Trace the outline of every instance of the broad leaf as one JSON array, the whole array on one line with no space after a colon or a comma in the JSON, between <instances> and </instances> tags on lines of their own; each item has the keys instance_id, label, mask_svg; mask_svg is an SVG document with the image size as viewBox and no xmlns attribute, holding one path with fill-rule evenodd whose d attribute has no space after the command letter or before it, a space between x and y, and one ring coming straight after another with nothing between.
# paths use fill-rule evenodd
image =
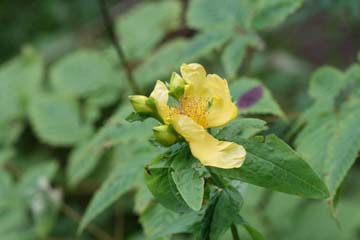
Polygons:
<instances>
[{"instance_id":1,"label":"broad leaf","mask_svg":"<svg viewBox=\"0 0 360 240\"><path fill-rule=\"evenodd\" d=\"M213 168L214 172L222 176L232 179L237 179L274 190L288 193L310 198L323 199L328 197L328 191L324 183L306 162L301 157L301 156L292 149L284 142L274 135L269 135L265 137L256 137L246 141L239 139L228 139L243 145L247 152L246 159L241 167L227 170L223 169Z\"/></svg>"},{"instance_id":2,"label":"broad leaf","mask_svg":"<svg viewBox=\"0 0 360 240\"><path fill-rule=\"evenodd\" d=\"M160 203L165 207L173 211L181 213L185 212L189 210L189 208L183 199L178 191L174 182L171 176L170 168L152 168L144 171L145 177L145 181L149 189L152 193L156 200Z\"/></svg>"},{"instance_id":3,"label":"broad leaf","mask_svg":"<svg viewBox=\"0 0 360 240\"><path fill-rule=\"evenodd\" d=\"M200 175L200 174L195 168L198 162L193 159L190 154L187 150L183 150L178 153L174 158L171 166L174 170L171 175L181 196L189 207L195 211L199 211L202 206L204 191L204 179Z\"/></svg>"},{"instance_id":4,"label":"broad leaf","mask_svg":"<svg viewBox=\"0 0 360 240\"><path fill-rule=\"evenodd\" d=\"M252 15L253 4L251 0L244 0L240 1L234 0L226 0L222 1L212 0L192 0L189 5L189 9L187 12L187 21L188 25L195 28L204 29L211 29L215 27L224 25L234 27L238 25L243 28L247 28L251 21Z\"/></svg>"},{"instance_id":5,"label":"broad leaf","mask_svg":"<svg viewBox=\"0 0 360 240\"><path fill-rule=\"evenodd\" d=\"M36 134L42 141L51 145L62 146L71 145L78 142L88 135L90 130L89 126L83 125L81 121L78 104L72 99L57 95L43 94L39 94L31 99L29 112L30 116L30 122Z\"/></svg>"},{"instance_id":6,"label":"broad leaf","mask_svg":"<svg viewBox=\"0 0 360 240\"><path fill-rule=\"evenodd\" d=\"M184 60L188 61L192 61L204 56L208 54L222 45L228 40L229 40L232 35L232 29L227 27L225 28L213 29L213 30L201 33L197 35L189 41L188 46L184 50L182 55L181 55Z\"/></svg>"},{"instance_id":7,"label":"broad leaf","mask_svg":"<svg viewBox=\"0 0 360 240\"><path fill-rule=\"evenodd\" d=\"M296 140L296 144L298 151L302 153L306 160L308 160L311 164L323 178L330 190L331 196L335 195L337 189L340 185L352 165L353 165L360 150L360 130L358 126L360 117L359 100L351 100L343 105L339 114L331 113L312 120L308 124L300 134Z\"/></svg>"},{"instance_id":8,"label":"broad leaf","mask_svg":"<svg viewBox=\"0 0 360 240\"><path fill-rule=\"evenodd\" d=\"M155 83L155 81L159 79L168 80L170 73L179 70L176 66L180 66L184 61L181 57L183 52L187 45L187 41L180 39L181 40L176 40L169 43L165 44L161 47L148 58L136 69L135 73L135 77L138 83L145 86Z\"/></svg>"},{"instance_id":9,"label":"broad leaf","mask_svg":"<svg viewBox=\"0 0 360 240\"><path fill-rule=\"evenodd\" d=\"M120 16L116 23L116 28L119 35L121 43L124 49L126 56L132 59L138 59L147 56L153 48L163 37L166 32L176 29L180 22L180 13L181 9L178 1L171 0L167 1L147 2L140 4L129 11L125 14Z\"/></svg>"},{"instance_id":10,"label":"broad leaf","mask_svg":"<svg viewBox=\"0 0 360 240\"><path fill-rule=\"evenodd\" d=\"M190 232L190 227L201 218L196 212L188 212L183 214L179 214L172 211L164 207L159 204L155 204L147 209L141 216L140 221L144 229L145 233L149 238L153 238L167 236L173 234L179 233Z\"/></svg>"},{"instance_id":11,"label":"broad leaf","mask_svg":"<svg viewBox=\"0 0 360 240\"><path fill-rule=\"evenodd\" d=\"M91 138L74 149L70 156L69 163L67 167L67 179L68 183L72 188L91 173L104 153L110 148L120 143L128 143L134 140L138 140L141 138L146 139L150 137L152 133L150 128L154 125L154 121L148 120L142 123L129 123L125 121L126 114L130 111L129 107L124 107L119 109L99 131Z\"/></svg>"},{"instance_id":12,"label":"broad leaf","mask_svg":"<svg viewBox=\"0 0 360 240\"><path fill-rule=\"evenodd\" d=\"M233 97L237 102L240 112L240 114L272 114L280 117L285 118L285 116L282 110L273 97L270 92L262 83L255 79L241 78L241 79L234 81L230 84L230 89Z\"/></svg>"},{"instance_id":13,"label":"broad leaf","mask_svg":"<svg viewBox=\"0 0 360 240\"><path fill-rule=\"evenodd\" d=\"M225 73L227 74L228 78L232 79L236 77L239 69L246 55L246 54L248 47L261 48L262 45L257 37L252 35L246 34L248 35L243 35L235 36L225 49L221 57L221 60L224 67Z\"/></svg>"},{"instance_id":14,"label":"broad leaf","mask_svg":"<svg viewBox=\"0 0 360 240\"><path fill-rule=\"evenodd\" d=\"M19 120L25 116L30 97L37 94L41 86L41 81L43 74L43 59L35 53L32 49L25 48L20 55L0 66L0 107L1 111L0 116L0 128L2 129L0 133L0 143L5 145L13 143L20 135L24 127L24 123Z\"/></svg>"},{"instance_id":15,"label":"broad leaf","mask_svg":"<svg viewBox=\"0 0 360 240\"><path fill-rule=\"evenodd\" d=\"M118 149L120 158L118 159L119 163L111 174L96 193L91 201L81 222L78 231L81 232L88 223L89 223L97 216L118 199L126 192L133 188L138 180L142 180L143 170L147 162L148 162L158 154L158 150L146 142L144 143L138 143L131 145L125 144Z\"/></svg>"},{"instance_id":16,"label":"broad leaf","mask_svg":"<svg viewBox=\"0 0 360 240\"><path fill-rule=\"evenodd\" d=\"M256 3L256 12L252 22L253 28L260 30L267 28L274 27L278 25L284 21L288 16L296 11L302 4L304 0L270 0L272 1L264 0L258 0Z\"/></svg>"},{"instance_id":17,"label":"broad leaf","mask_svg":"<svg viewBox=\"0 0 360 240\"><path fill-rule=\"evenodd\" d=\"M331 67L326 66L321 68L320 68L313 73L310 80L309 93L310 96L315 99L329 98L333 98L337 96L342 88L345 84L343 73L336 69Z\"/></svg>"},{"instance_id":18,"label":"broad leaf","mask_svg":"<svg viewBox=\"0 0 360 240\"><path fill-rule=\"evenodd\" d=\"M79 50L66 56L58 61L51 69L50 75L51 85L54 90L63 94L68 94L81 97L88 96L92 93L101 90L105 87L112 84L111 81L114 80L111 62L101 54L93 50Z\"/></svg>"},{"instance_id":19,"label":"broad leaf","mask_svg":"<svg viewBox=\"0 0 360 240\"><path fill-rule=\"evenodd\" d=\"M266 122L262 120L254 118L239 118L232 121L224 127L218 130L215 134L217 138L222 139L227 139L236 137L240 137L246 139L253 136L262 131L268 130L267 129Z\"/></svg>"},{"instance_id":20,"label":"broad leaf","mask_svg":"<svg viewBox=\"0 0 360 240\"><path fill-rule=\"evenodd\" d=\"M238 191L233 188L227 187L221 194L217 202L214 210L212 222L211 223L210 240L215 240L220 239L221 236L230 228L231 224L235 223L238 217L243 201L242 197Z\"/></svg>"},{"instance_id":21,"label":"broad leaf","mask_svg":"<svg viewBox=\"0 0 360 240\"><path fill-rule=\"evenodd\" d=\"M136 192L134 201L135 201L134 207L134 211L138 214L140 215L141 214L145 211L153 199L153 195L152 194L145 183L143 178L141 178L136 185L137 190Z\"/></svg>"}]
</instances>

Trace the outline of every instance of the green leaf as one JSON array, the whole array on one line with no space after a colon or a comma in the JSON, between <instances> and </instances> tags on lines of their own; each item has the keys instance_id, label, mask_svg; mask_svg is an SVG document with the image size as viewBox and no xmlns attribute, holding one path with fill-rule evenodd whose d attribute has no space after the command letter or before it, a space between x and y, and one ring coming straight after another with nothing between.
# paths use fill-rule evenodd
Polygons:
<instances>
[{"instance_id":1,"label":"green leaf","mask_svg":"<svg viewBox=\"0 0 360 240\"><path fill-rule=\"evenodd\" d=\"M343 88L345 83L343 73L336 69L328 66L320 68L313 73L310 80L309 93L310 96L315 99L329 98L333 98L337 96L342 88Z\"/></svg>"},{"instance_id":2,"label":"green leaf","mask_svg":"<svg viewBox=\"0 0 360 240\"><path fill-rule=\"evenodd\" d=\"M137 184L136 188L137 188L136 194L134 199L135 203L134 209L136 213L140 215L141 214L145 211L153 199L153 195L152 194L145 183L143 177Z\"/></svg>"},{"instance_id":3,"label":"green leaf","mask_svg":"<svg viewBox=\"0 0 360 240\"><path fill-rule=\"evenodd\" d=\"M232 79L236 77L239 69L246 55L246 51L249 46L256 48L261 48L261 44L259 39L255 36L247 34L247 35L238 35L234 37L230 43L226 47L221 57L221 60L224 67L225 73L227 74L228 78Z\"/></svg>"},{"instance_id":4,"label":"green leaf","mask_svg":"<svg viewBox=\"0 0 360 240\"><path fill-rule=\"evenodd\" d=\"M312 106L305 110L299 117L293 125L291 131L290 129L289 135L291 135L295 133L300 130L300 128L304 126L306 122L310 122L315 119L322 115L325 115L330 113L334 111L334 99L324 98L326 99L320 99L314 102Z\"/></svg>"},{"instance_id":5,"label":"green leaf","mask_svg":"<svg viewBox=\"0 0 360 240\"><path fill-rule=\"evenodd\" d=\"M243 201L242 197L238 191L231 187L227 187L221 194L216 204L212 218L210 236L210 240L220 239L223 234L230 228L231 224L233 224L239 216L239 214Z\"/></svg>"},{"instance_id":6,"label":"green leaf","mask_svg":"<svg viewBox=\"0 0 360 240\"><path fill-rule=\"evenodd\" d=\"M192 61L203 57L208 54L212 51L218 48L222 45L228 40L229 40L232 35L232 29L227 27L223 28L214 29L210 31L201 33L197 35L189 41L188 46L183 50L182 58L187 61Z\"/></svg>"},{"instance_id":7,"label":"green leaf","mask_svg":"<svg viewBox=\"0 0 360 240\"><path fill-rule=\"evenodd\" d=\"M236 137L240 137L246 139L251 137L255 135L260 132L267 130L266 122L262 120L254 118L238 118L228 123L225 127L221 128L217 133L215 133L217 139L227 139Z\"/></svg>"},{"instance_id":8,"label":"green leaf","mask_svg":"<svg viewBox=\"0 0 360 240\"><path fill-rule=\"evenodd\" d=\"M173 234L180 233L189 232L189 228L196 222L200 219L199 214L193 211L182 214L176 213L164 207L159 204L156 204L146 210L141 216L140 221L144 229L145 233L149 238L153 238L167 236Z\"/></svg>"},{"instance_id":9,"label":"green leaf","mask_svg":"<svg viewBox=\"0 0 360 240\"><path fill-rule=\"evenodd\" d=\"M189 6L186 18L188 25L194 28L203 29L213 29L214 27L223 26L235 27L236 25L240 25L240 27L248 27L249 24L252 17L252 10L253 4L251 0L244 0L240 1L234 0L230 0L218 1L214 0L210 1L206 0L191 0Z\"/></svg>"},{"instance_id":10,"label":"green leaf","mask_svg":"<svg viewBox=\"0 0 360 240\"><path fill-rule=\"evenodd\" d=\"M43 94L39 94L31 99L29 111L30 117L30 122L36 134L42 141L51 145L62 146L67 146L78 142L88 135L90 130L88 126L82 124L80 117L79 109L77 103L72 99L57 95Z\"/></svg>"},{"instance_id":11,"label":"green leaf","mask_svg":"<svg viewBox=\"0 0 360 240\"><path fill-rule=\"evenodd\" d=\"M186 150L181 151L175 156L171 165L174 171L171 174L172 177L181 196L189 207L195 211L199 211L202 206L204 191L204 179L200 175L200 174L195 168L198 164L193 157L192 159L190 153Z\"/></svg>"},{"instance_id":12,"label":"green leaf","mask_svg":"<svg viewBox=\"0 0 360 240\"><path fill-rule=\"evenodd\" d=\"M78 50L60 59L51 69L50 75L51 85L55 91L65 94L69 94L78 97L83 97L100 90L105 87L112 84L111 81L114 80L111 62L101 54L93 50L87 50Z\"/></svg>"},{"instance_id":13,"label":"green leaf","mask_svg":"<svg viewBox=\"0 0 360 240\"><path fill-rule=\"evenodd\" d=\"M302 4L304 0L270 0L272 1L264 0L258 0L256 3L255 15L252 21L253 28L260 30L276 26L283 22L286 18L297 10Z\"/></svg>"},{"instance_id":14,"label":"green leaf","mask_svg":"<svg viewBox=\"0 0 360 240\"><path fill-rule=\"evenodd\" d=\"M145 143L125 144L119 148L121 158L117 166L98 191L92 199L81 221L78 232L82 232L85 227L88 224L97 216L118 199L126 192L135 186L136 182L140 179L142 179L143 174L143 170L146 164L160 152L146 142Z\"/></svg>"},{"instance_id":15,"label":"green leaf","mask_svg":"<svg viewBox=\"0 0 360 240\"><path fill-rule=\"evenodd\" d=\"M147 2L140 4L133 8L124 15L120 16L116 23L116 27L117 31L120 36L120 40L127 57L133 59L139 59L144 57L149 54L153 47L161 41L166 32L176 29L180 23L180 17L181 7L178 1L171 0L167 1Z\"/></svg>"},{"instance_id":16,"label":"green leaf","mask_svg":"<svg viewBox=\"0 0 360 240\"><path fill-rule=\"evenodd\" d=\"M220 196L220 192L212 192L213 194L209 201L209 203L207 204L205 212L202 217L201 220L198 225L195 229L195 239L198 240L205 239L209 239L210 234L211 230L211 225L213 218L214 213L217 202Z\"/></svg>"},{"instance_id":17,"label":"green leaf","mask_svg":"<svg viewBox=\"0 0 360 240\"><path fill-rule=\"evenodd\" d=\"M165 207L173 211L181 213L185 212L189 210L189 208L185 202L182 198L171 176L171 170L168 168L152 168L144 171L145 181L149 189L152 193L156 200L160 203Z\"/></svg>"},{"instance_id":18,"label":"green leaf","mask_svg":"<svg viewBox=\"0 0 360 240\"><path fill-rule=\"evenodd\" d=\"M241 65L246 54L246 50L248 45L245 39L241 36L237 36L236 38L231 41L231 42L225 49L221 59L226 73L230 79L234 78L236 75L238 70Z\"/></svg>"},{"instance_id":19,"label":"green leaf","mask_svg":"<svg viewBox=\"0 0 360 240\"><path fill-rule=\"evenodd\" d=\"M265 137L256 137L246 141L239 139L227 139L243 145L247 152L246 159L241 167L227 170L223 169L213 168L214 172L222 176L247 182L274 190L309 198L323 199L328 197L328 190L323 182L302 157L292 149L284 142L274 135L269 135Z\"/></svg>"},{"instance_id":20,"label":"green leaf","mask_svg":"<svg viewBox=\"0 0 360 240\"><path fill-rule=\"evenodd\" d=\"M0 70L0 107L1 111L0 118L0 128L2 129L0 135L0 144L9 145L18 139L24 127L23 122L19 121L25 114L28 104L29 98L32 96L37 94L41 86L41 81L43 74L43 59L35 53L32 49L24 48L21 54L5 64L1 65Z\"/></svg>"},{"instance_id":21,"label":"green leaf","mask_svg":"<svg viewBox=\"0 0 360 240\"><path fill-rule=\"evenodd\" d=\"M167 43L163 45L140 65L135 71L135 77L138 83L145 86L155 83L156 80L161 79L167 80L171 72L178 71L178 67L185 61L181 57L183 52L187 45L187 41L182 39L178 39L171 42Z\"/></svg>"},{"instance_id":22,"label":"green leaf","mask_svg":"<svg viewBox=\"0 0 360 240\"><path fill-rule=\"evenodd\" d=\"M238 103L240 114L271 114L284 118L286 117L280 107L275 100L268 89L259 81L255 79L247 78L241 78L237 80L230 83L230 89L232 96ZM258 87L260 96L251 96L250 91ZM243 108L241 102L242 100L250 102L248 104L244 104ZM243 96L246 94L248 95L250 92L250 96ZM244 97L250 99L243 99Z\"/></svg>"},{"instance_id":23,"label":"green leaf","mask_svg":"<svg viewBox=\"0 0 360 240\"><path fill-rule=\"evenodd\" d=\"M137 122L138 121L142 121L146 120L149 116L149 114L144 114L136 112L134 112L130 113L126 118L126 122L127 121L131 123Z\"/></svg>"},{"instance_id":24,"label":"green leaf","mask_svg":"<svg viewBox=\"0 0 360 240\"><path fill-rule=\"evenodd\" d=\"M360 151L360 130L358 127L360 116L359 100L352 99L345 103L342 107L339 114L333 113L318 117L312 121L311 120L297 138L295 143L299 152L302 153L305 158L323 178L329 189L332 197L335 196L336 191L358 156L358 152Z\"/></svg>"},{"instance_id":25,"label":"green leaf","mask_svg":"<svg viewBox=\"0 0 360 240\"><path fill-rule=\"evenodd\" d=\"M10 110L15 111L20 107L22 103L27 103L28 99L32 94L36 94L39 90L41 86L41 82L43 75L43 71L44 63L42 58L35 52L30 48L24 48L21 53L21 54L5 64L1 66L0 71L0 87L3 93L7 94L0 94L0 109L2 109L0 120L6 116L6 110ZM3 106L1 104L7 104ZM10 108L14 107L14 109Z\"/></svg>"},{"instance_id":26,"label":"green leaf","mask_svg":"<svg viewBox=\"0 0 360 240\"><path fill-rule=\"evenodd\" d=\"M149 138L152 133L152 127L156 123L150 119L143 122L129 123L125 121L126 114L130 111L129 107L121 107L95 135L87 141L81 144L72 151L66 171L67 175L67 181L70 186L73 187L86 177L93 171L103 154L110 148L121 143L129 143L134 140L145 139Z\"/></svg>"}]
</instances>

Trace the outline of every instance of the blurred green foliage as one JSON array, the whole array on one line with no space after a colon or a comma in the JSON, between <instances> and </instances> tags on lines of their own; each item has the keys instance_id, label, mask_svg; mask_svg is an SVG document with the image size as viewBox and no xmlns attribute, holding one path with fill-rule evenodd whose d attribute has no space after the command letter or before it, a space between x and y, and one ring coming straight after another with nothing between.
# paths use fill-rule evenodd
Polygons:
<instances>
[{"instance_id":1,"label":"blurred green foliage","mask_svg":"<svg viewBox=\"0 0 360 240\"><path fill-rule=\"evenodd\" d=\"M0 3L0 170L0 238L5 240L40 239L164 239L232 239L229 226L235 222L242 239L293 239L343 240L360 238L359 191L359 167L360 133L358 125L360 116L360 3L356 0L240 0L200 0L108 1L114 20L115 29L135 80L146 95L157 79L168 81L171 74L184 62L201 62L210 71L227 78L235 101L257 86L264 90L256 104L241 109L241 116L225 129L212 129L217 136L250 138L254 135L275 133L298 152L294 151L277 138L270 134L264 144L282 146L284 159L295 159L297 168L307 170L311 166L330 190L330 198L326 200L309 200L259 187L252 184L307 197L316 193L304 188L302 177L292 173L285 160L279 163L286 171L277 179L271 173L278 163L278 158L265 158L271 151L258 154L259 140L247 143L252 156L248 162L264 159L263 174L270 182L254 181L253 173L244 171L224 172L220 175L237 179L231 181L231 187L213 198L209 188L201 189L204 179L198 169L186 172L181 162L155 170L152 177L143 173L145 168L151 161L156 162L165 150L150 141L156 121L130 123L125 120L131 110L126 97L133 92L122 64L108 38L101 18L99 1L93 0L4 1ZM323 188L321 180L311 175L307 184ZM164 184L175 191L171 199L160 187ZM165 207L154 201L153 195L165 196ZM167 208L179 210L180 206L201 211L174 212ZM202 208L203 194L210 207ZM231 214L239 211L244 219L237 218ZM293 176L289 182L280 181L289 175ZM190 192L193 186L198 187L199 192ZM184 158L192 164L193 159Z\"/></svg>"}]
</instances>

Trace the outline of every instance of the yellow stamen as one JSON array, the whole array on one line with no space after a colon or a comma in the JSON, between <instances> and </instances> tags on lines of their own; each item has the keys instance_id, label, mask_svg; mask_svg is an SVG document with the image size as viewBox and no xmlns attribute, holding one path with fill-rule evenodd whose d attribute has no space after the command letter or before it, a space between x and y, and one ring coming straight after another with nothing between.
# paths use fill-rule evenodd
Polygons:
<instances>
[{"instance_id":1,"label":"yellow stamen","mask_svg":"<svg viewBox=\"0 0 360 240\"><path fill-rule=\"evenodd\" d=\"M205 98L190 96L182 96L179 100L180 103L178 107L175 107L171 108L170 114L173 116L179 114L187 115L187 116L191 118L197 123L205 128L207 128L208 116L208 110L211 104L211 102L209 98Z\"/></svg>"}]
</instances>

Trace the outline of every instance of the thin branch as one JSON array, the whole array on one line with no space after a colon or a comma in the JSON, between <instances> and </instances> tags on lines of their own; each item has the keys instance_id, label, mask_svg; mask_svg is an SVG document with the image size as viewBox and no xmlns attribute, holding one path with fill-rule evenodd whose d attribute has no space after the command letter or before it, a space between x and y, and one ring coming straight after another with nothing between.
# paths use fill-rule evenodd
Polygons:
<instances>
[{"instance_id":1,"label":"thin branch","mask_svg":"<svg viewBox=\"0 0 360 240\"><path fill-rule=\"evenodd\" d=\"M103 240L114 240L110 235L97 226L91 223L87 225L86 228L88 231L90 233L98 239ZM64 202L61 207L61 211L68 217L74 221L78 223L80 223L82 216L75 210L66 204Z\"/></svg>"},{"instance_id":2,"label":"thin branch","mask_svg":"<svg viewBox=\"0 0 360 240\"><path fill-rule=\"evenodd\" d=\"M231 231L233 239L234 240L240 240L240 239L237 228L235 224L232 224L231 227Z\"/></svg>"},{"instance_id":3,"label":"thin branch","mask_svg":"<svg viewBox=\"0 0 360 240\"><path fill-rule=\"evenodd\" d=\"M142 92L137 84L133 75L132 69L119 42L118 38L114 30L114 25L110 14L108 9L106 0L99 0L101 11L101 12L106 30L109 38L112 43L113 47L114 47L126 74L127 80L131 88L135 94L141 94L141 91Z\"/></svg>"}]
</instances>

